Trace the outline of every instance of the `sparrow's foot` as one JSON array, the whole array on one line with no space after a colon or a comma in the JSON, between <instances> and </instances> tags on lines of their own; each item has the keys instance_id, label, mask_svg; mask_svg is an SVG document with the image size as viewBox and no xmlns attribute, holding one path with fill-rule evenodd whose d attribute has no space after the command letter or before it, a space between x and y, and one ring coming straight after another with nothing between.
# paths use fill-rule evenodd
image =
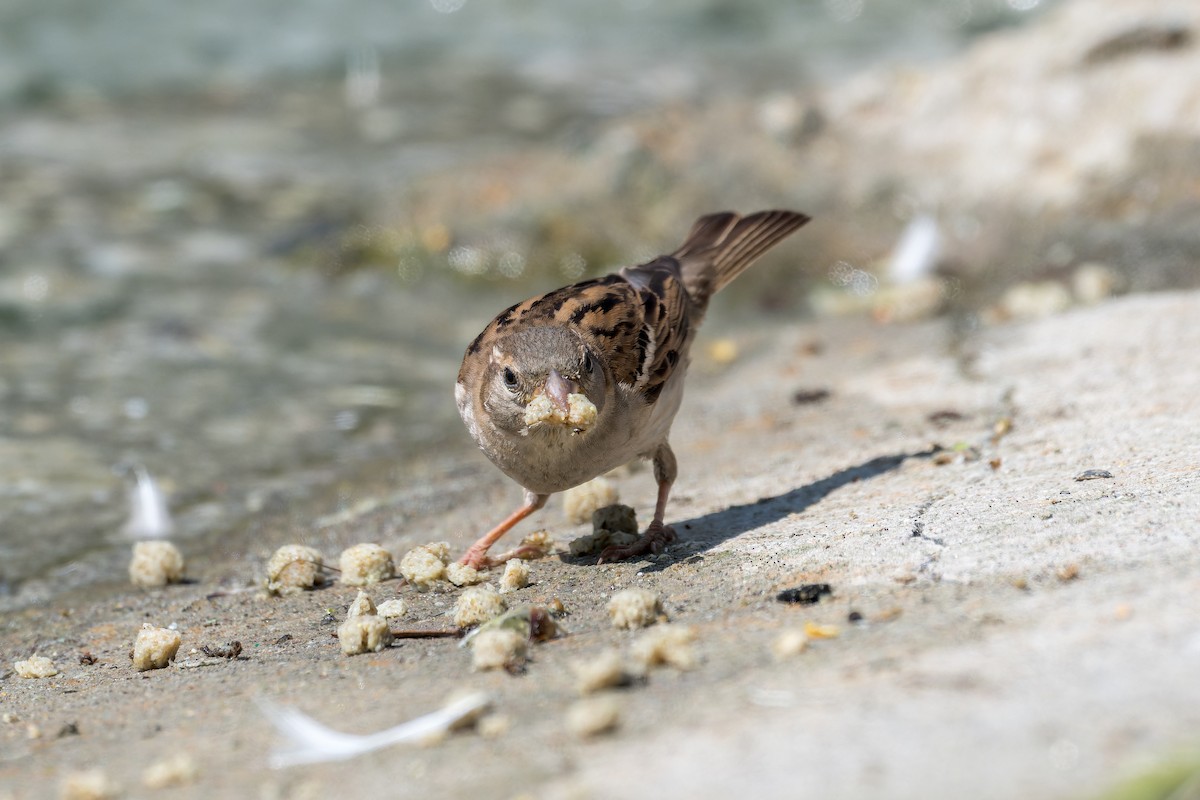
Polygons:
<instances>
[{"instance_id":1,"label":"sparrow's foot","mask_svg":"<svg viewBox=\"0 0 1200 800\"><path fill-rule=\"evenodd\" d=\"M494 559L488 556L486 549L481 549L472 545L459 560L459 563L469 566L477 570L486 570L495 564Z\"/></svg>"},{"instance_id":2,"label":"sparrow's foot","mask_svg":"<svg viewBox=\"0 0 1200 800\"><path fill-rule=\"evenodd\" d=\"M624 560L649 553L657 554L663 552L666 547L677 539L674 529L659 522L652 522L643 535L635 543L624 546L610 546L601 552L598 563L606 563Z\"/></svg>"},{"instance_id":3,"label":"sparrow's foot","mask_svg":"<svg viewBox=\"0 0 1200 800\"><path fill-rule=\"evenodd\" d=\"M491 566L497 566L515 558L519 558L525 560L535 560L544 557L547 553L546 548L535 545L529 545L523 544L498 555L490 557L488 560Z\"/></svg>"}]
</instances>

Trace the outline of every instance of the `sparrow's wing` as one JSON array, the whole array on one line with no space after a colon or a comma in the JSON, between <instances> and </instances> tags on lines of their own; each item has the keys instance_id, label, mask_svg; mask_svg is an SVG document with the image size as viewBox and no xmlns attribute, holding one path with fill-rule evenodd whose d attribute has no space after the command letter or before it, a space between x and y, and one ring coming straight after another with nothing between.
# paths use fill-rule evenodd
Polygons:
<instances>
[{"instance_id":1,"label":"sparrow's wing","mask_svg":"<svg viewBox=\"0 0 1200 800\"><path fill-rule=\"evenodd\" d=\"M655 400L672 369L679 361L690 330L688 315L690 301L683 286L677 261L665 256L653 262L561 288L514 305L497 316L468 348L468 355L479 350L483 342L525 326L566 325L578 330L610 370L613 380L644 395L647 402Z\"/></svg>"},{"instance_id":2,"label":"sparrow's wing","mask_svg":"<svg viewBox=\"0 0 1200 800\"><path fill-rule=\"evenodd\" d=\"M681 273L689 295L702 310L706 306L711 296L728 284L776 244L810 220L807 215L785 210L760 211L743 217L731 212L721 212L702 217L697 220L685 241L671 256L681 264Z\"/></svg>"}]
</instances>

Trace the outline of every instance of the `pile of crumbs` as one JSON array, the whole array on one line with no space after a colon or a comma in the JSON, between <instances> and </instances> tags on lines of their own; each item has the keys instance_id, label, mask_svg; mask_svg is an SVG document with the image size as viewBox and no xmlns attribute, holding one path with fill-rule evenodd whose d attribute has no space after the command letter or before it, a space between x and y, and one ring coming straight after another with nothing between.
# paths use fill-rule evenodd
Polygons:
<instances>
[{"instance_id":1,"label":"pile of crumbs","mask_svg":"<svg viewBox=\"0 0 1200 800\"><path fill-rule=\"evenodd\" d=\"M379 616L373 602L365 592L360 591L354 602L350 605L346 619L338 628L337 633L342 653L350 656L370 652L378 652L390 646L393 640L393 635L385 617Z\"/></svg>"}]
</instances>

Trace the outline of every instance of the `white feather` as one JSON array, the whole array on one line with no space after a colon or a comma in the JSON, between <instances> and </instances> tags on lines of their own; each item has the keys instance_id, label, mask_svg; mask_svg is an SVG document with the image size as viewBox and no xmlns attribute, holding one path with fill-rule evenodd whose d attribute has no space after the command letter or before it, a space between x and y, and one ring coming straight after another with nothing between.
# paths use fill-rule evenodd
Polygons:
<instances>
[{"instance_id":1,"label":"white feather","mask_svg":"<svg viewBox=\"0 0 1200 800\"><path fill-rule=\"evenodd\" d=\"M136 467L134 471L135 483L129 494L130 515L124 529L126 536L136 539L160 539L168 537L174 528L165 497L157 484L144 468Z\"/></svg>"},{"instance_id":2,"label":"white feather","mask_svg":"<svg viewBox=\"0 0 1200 800\"><path fill-rule=\"evenodd\" d=\"M298 765L344 760L398 743L423 741L432 735L450 730L464 720L480 713L490 705L491 699L483 693L474 693L450 703L438 710L393 727L372 734L360 735L344 733L327 727L296 709L278 705L260 698L257 702L263 713L285 740L283 744L272 751L269 757L269 765L275 769Z\"/></svg>"}]
</instances>

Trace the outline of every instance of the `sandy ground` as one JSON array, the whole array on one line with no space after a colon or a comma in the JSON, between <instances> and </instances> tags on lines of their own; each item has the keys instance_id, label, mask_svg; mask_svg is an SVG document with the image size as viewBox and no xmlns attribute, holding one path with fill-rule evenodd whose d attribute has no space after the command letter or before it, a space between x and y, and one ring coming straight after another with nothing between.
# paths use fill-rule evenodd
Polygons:
<instances>
[{"instance_id":1,"label":"sandy ground","mask_svg":"<svg viewBox=\"0 0 1200 800\"><path fill-rule=\"evenodd\" d=\"M140 777L149 764L184 752L199 774L170 792L178 797L731 797L1075 797L1095 795L1126 777L1200 746L1200 330L1200 293L1131 296L1039 321L994 327L963 337L946 321L883 328L852 319L729 333L741 355L724 368L699 353L675 437L682 473L670 514L683 540L662 557L610 566L557 557L534 563L535 584L517 594L527 603L563 602L569 637L536 646L524 675L471 672L469 654L448 640L406 641L379 654L345 658L330 635L356 590L336 586L291 598L265 599L248 590L273 545L299 539L323 546L375 539L400 552L417 542L446 538L461 548L518 497L481 459L398 490L377 477L380 501L322 527L315 523L322 502L262 512L254 548L235 542L189 563L192 583L149 592L114 583L95 594L12 615L0 626L0 798L56 797L68 773L99 767L124 797L152 796ZM578 697L569 664L614 648L626 653L638 634L611 628L604 607L615 589L642 586L661 594L671 621L696 627L700 665L692 671L654 670L644 684L615 691L622 719L613 734L584 742L565 733L565 710ZM487 691L507 729L491 738L467 731L427 747L397 746L346 762L271 771L266 759L277 737L253 701L260 696L294 706L345 732L370 733L432 709L461 688ZM175 667L139 674L128 663L132 640L143 621L178 626L185 644ZM376 602L398 594L410 602L412 627L446 627L455 592L419 593L395 580L372 590ZM838 626L840 633L780 662L770 650L780 633L808 622ZM62 674L39 681L15 677L10 664L34 652L53 657ZM621 493L646 518L654 492L645 469L619 478ZM833 595L806 607L775 601L781 589L815 581L832 584ZM579 533L554 505L538 519L562 544ZM245 648L237 661L199 657L191 650L235 640ZM826 400L797 404L796 392L827 388ZM1108 470L1112 478L1076 481L1088 469Z\"/></svg>"}]
</instances>

